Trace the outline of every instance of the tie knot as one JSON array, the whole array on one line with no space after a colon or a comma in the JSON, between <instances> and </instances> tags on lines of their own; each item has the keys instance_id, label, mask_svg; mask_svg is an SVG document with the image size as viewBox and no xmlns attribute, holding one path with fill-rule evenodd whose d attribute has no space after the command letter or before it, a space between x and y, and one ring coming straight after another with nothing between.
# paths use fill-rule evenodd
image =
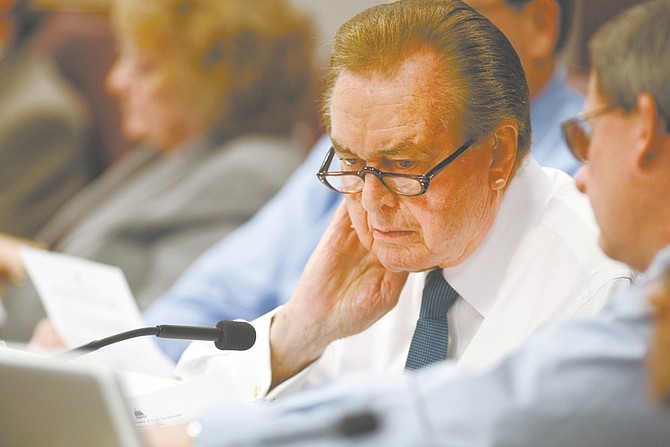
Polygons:
<instances>
[{"instance_id":1,"label":"tie knot","mask_svg":"<svg viewBox=\"0 0 670 447\"><path fill-rule=\"evenodd\" d=\"M445 280L441 269L437 268L429 272L426 278L420 312L420 316L424 318L435 319L446 319L446 315L448 310L458 297L457 293Z\"/></svg>"}]
</instances>

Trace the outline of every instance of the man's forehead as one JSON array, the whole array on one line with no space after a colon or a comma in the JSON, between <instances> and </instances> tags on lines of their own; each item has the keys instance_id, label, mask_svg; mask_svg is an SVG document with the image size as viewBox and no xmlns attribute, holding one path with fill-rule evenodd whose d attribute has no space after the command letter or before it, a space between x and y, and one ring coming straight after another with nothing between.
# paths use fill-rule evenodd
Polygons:
<instances>
[{"instance_id":1,"label":"man's forehead","mask_svg":"<svg viewBox=\"0 0 670 447\"><path fill-rule=\"evenodd\" d=\"M341 154L351 154L365 159L403 154L414 157L430 148L438 145L458 143L458 135L452 135L451 126L445 126L445 111L439 106L443 101L437 101L438 95L443 95L449 84L443 77L438 59L434 53L420 51L409 55L393 72L384 74L375 72L360 74L345 70L341 72L334 85L330 103L330 127L335 149Z\"/></svg>"},{"instance_id":2,"label":"man's forehead","mask_svg":"<svg viewBox=\"0 0 670 447\"><path fill-rule=\"evenodd\" d=\"M447 81L442 78L443 74L441 68L440 59L436 53L430 49L426 48L409 54L403 57L403 60L391 69L385 70L371 68L366 70L356 71L351 71L344 68L338 75L333 88L336 90L338 85L350 83L353 81L370 83L374 85L382 83L392 83L398 80L404 87L415 89L433 89L442 82Z\"/></svg>"},{"instance_id":3,"label":"man's forehead","mask_svg":"<svg viewBox=\"0 0 670 447\"><path fill-rule=\"evenodd\" d=\"M399 141L380 144L364 152L369 156L381 156L390 157L404 155L418 151L425 151L425 145L415 141L403 139ZM360 156L363 155L361 148L351 147L345 144L340 143L337 139L331 138L333 149L340 154L348 154Z\"/></svg>"},{"instance_id":4,"label":"man's forehead","mask_svg":"<svg viewBox=\"0 0 670 447\"><path fill-rule=\"evenodd\" d=\"M443 144L448 144L452 141L456 142L458 137L454 131L442 123L437 117L427 113L406 113L402 110L395 109L398 113L387 113L377 116L353 117L353 114L343 113L335 113L331 129L331 139L335 150L340 154L347 154L366 159L400 156L407 156L413 158L433 147ZM375 109L368 115L375 115Z\"/></svg>"}]
</instances>

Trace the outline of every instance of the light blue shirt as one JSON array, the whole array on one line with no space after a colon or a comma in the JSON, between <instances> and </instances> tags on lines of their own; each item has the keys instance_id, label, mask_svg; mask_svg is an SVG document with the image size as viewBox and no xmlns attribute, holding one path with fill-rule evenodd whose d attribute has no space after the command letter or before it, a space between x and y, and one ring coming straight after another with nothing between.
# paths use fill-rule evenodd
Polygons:
<instances>
[{"instance_id":1,"label":"light blue shirt","mask_svg":"<svg viewBox=\"0 0 670 447\"><path fill-rule=\"evenodd\" d=\"M316 174L330 146L330 139L324 136L317 143L299 169L295 172L282 189L254 218L207 251L183 274L173 287L144 312L145 321L150 325L165 324L202 325L211 326L222 320L241 319L252 320L286 302L291 296L309 257L328 224L341 196L323 185L316 179ZM533 152L541 165L562 169L572 175L577 170L578 164L565 145L560 132L560 121L581 112L583 96L567 87L564 69L559 69L550 83L532 104ZM157 339L162 349L176 361L188 345L188 341Z\"/></svg>"},{"instance_id":2,"label":"light blue shirt","mask_svg":"<svg viewBox=\"0 0 670 447\"><path fill-rule=\"evenodd\" d=\"M653 322L645 291L650 282L656 280L660 270L670 269L670 248L667 248L640 283L621 295L596 318L575 320L553 328L527 343L488 372L474 374L442 364L415 374L372 374L352 376L275 402L242 406L223 406L209 411L201 421L202 431L197 441L200 447L217 446L287 445L300 446L447 446L480 447L498 446L557 447L572 446L605 447L630 446L645 447L670 446L670 408L657 406L649 396L645 360L649 348ZM342 421L367 413L377 419L377 429L354 438L345 436Z\"/></svg>"},{"instance_id":3,"label":"light blue shirt","mask_svg":"<svg viewBox=\"0 0 670 447\"><path fill-rule=\"evenodd\" d=\"M171 289L145 311L144 318L148 325L173 324L213 326L220 320L246 319L251 320L273 309L288 300L292 294L308 259L325 230L342 196L323 186L315 176L330 146L330 138L323 137L277 195L266 204L254 217L204 253L185 271ZM185 340L159 339L155 339L169 356L177 360L189 342Z\"/></svg>"},{"instance_id":4,"label":"light blue shirt","mask_svg":"<svg viewBox=\"0 0 670 447\"><path fill-rule=\"evenodd\" d=\"M541 166L557 168L573 176L579 168L579 163L570 152L563 138L560 123L565 120L572 118L583 111L584 97L581 93L568 86L565 67L559 66L550 82L534 99L531 104L532 144L532 154Z\"/></svg>"}]
</instances>

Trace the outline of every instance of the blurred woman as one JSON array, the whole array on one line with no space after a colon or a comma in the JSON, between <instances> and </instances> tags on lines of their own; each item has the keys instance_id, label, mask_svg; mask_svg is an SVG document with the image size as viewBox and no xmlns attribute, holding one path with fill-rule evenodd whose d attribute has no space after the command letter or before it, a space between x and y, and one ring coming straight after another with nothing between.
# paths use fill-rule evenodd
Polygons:
<instances>
[{"instance_id":1,"label":"blurred woman","mask_svg":"<svg viewBox=\"0 0 670 447\"><path fill-rule=\"evenodd\" d=\"M63 208L37 238L54 250L122 267L142 309L169 286L179 273L203 250L249 218L276 191L301 160L304 151L294 136L294 129L307 120L312 109L313 29L310 20L282 0L118 0L113 4L112 21L119 48L119 57L108 75L108 89L120 99L124 133L141 144ZM19 287L8 287L5 298L8 318L0 338L15 341L26 341L43 312L28 280Z\"/></svg>"},{"instance_id":2,"label":"blurred woman","mask_svg":"<svg viewBox=\"0 0 670 447\"><path fill-rule=\"evenodd\" d=\"M67 82L50 57L37 49L36 42L50 16L32 10L28 0L0 0L0 232L7 232L25 238L32 238L56 211L99 171L92 162L88 144L91 127L88 110L82 97Z\"/></svg>"}]
</instances>

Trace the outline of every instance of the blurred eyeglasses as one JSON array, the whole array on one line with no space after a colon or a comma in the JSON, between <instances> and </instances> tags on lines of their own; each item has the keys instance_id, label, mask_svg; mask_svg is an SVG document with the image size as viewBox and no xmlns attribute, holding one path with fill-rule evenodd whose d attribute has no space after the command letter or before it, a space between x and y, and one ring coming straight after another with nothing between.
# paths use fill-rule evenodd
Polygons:
<instances>
[{"instance_id":1,"label":"blurred eyeglasses","mask_svg":"<svg viewBox=\"0 0 670 447\"><path fill-rule=\"evenodd\" d=\"M578 115L571 119L564 121L561 125L563 135L568 147L575 158L582 163L588 163L588 150L591 142L592 134L592 127L591 120L611 111L615 109L614 104L607 104L590 111Z\"/></svg>"}]
</instances>

